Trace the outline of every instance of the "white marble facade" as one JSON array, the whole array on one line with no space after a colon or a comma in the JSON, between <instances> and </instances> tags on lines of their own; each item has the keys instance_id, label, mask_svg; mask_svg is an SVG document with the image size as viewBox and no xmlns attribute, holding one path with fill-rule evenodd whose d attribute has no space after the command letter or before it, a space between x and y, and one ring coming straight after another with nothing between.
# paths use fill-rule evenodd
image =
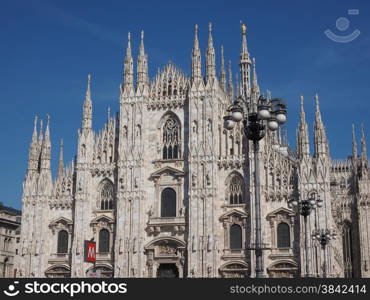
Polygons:
<instances>
[{"instance_id":1,"label":"white marble facade","mask_svg":"<svg viewBox=\"0 0 370 300\"><path fill-rule=\"evenodd\" d=\"M116 116L109 115L106 125L98 133L92 129L93 113L93 97L90 90L90 75L83 108L82 125L78 132L78 146L76 159L66 168L63 163L63 148L61 144L58 177L52 178L50 166L50 129L48 120L45 131L36 119L29 154L28 166L23 187L21 249L16 259L17 277L86 277L94 265L84 262L84 241L94 238L98 250L95 268L101 276L128 277L255 277L254 246L254 205L253 156L240 124L228 133L223 127L223 115L235 97L242 95L253 105L260 95L255 60L251 58L247 48L246 27L242 25L242 43L240 59L240 79L234 92L231 74L226 75L222 48L218 71L210 25L204 75L196 26L191 61L191 76L186 75L170 62L151 80L148 74L148 57L144 48L144 37L142 33L135 75L130 36L124 63L124 75L120 91L120 109ZM283 140L283 134L270 133L261 141L260 154L261 161L262 227L264 250L264 272L267 277L291 277L304 275L306 257L302 221L287 205L288 200L299 195L305 197L312 192L324 199L324 207L315 211L309 218L309 235L315 229L329 229L337 232L337 238L326 247L327 261L318 242L309 239L309 267L312 276L323 276L324 262L329 277L370 277L370 222L369 199L370 185L364 133L361 142L361 154L357 154L357 145L354 137L352 157L342 161L331 161L328 143L319 107L319 99L316 95L316 111L314 131L314 149L310 152L308 130L302 101L300 121L297 131L297 148L293 153Z\"/></svg>"}]
</instances>

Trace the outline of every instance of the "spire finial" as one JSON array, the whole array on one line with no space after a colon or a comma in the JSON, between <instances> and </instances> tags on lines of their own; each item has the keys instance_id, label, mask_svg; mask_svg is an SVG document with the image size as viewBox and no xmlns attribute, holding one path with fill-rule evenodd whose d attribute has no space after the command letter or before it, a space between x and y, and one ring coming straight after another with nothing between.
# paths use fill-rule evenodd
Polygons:
<instances>
[{"instance_id":1,"label":"spire finial","mask_svg":"<svg viewBox=\"0 0 370 300\"><path fill-rule=\"evenodd\" d=\"M322 120L319 103L319 97L317 92L315 95L315 100L316 110L315 114L314 131L315 156L317 157L317 156L322 154L327 155L329 154L329 148L327 139L324 125Z\"/></svg>"},{"instance_id":2,"label":"spire finial","mask_svg":"<svg viewBox=\"0 0 370 300\"><path fill-rule=\"evenodd\" d=\"M304 97L302 94L300 97L300 104L301 108L300 115L300 126L306 126L305 112L304 107Z\"/></svg>"},{"instance_id":3,"label":"spire finial","mask_svg":"<svg viewBox=\"0 0 370 300\"><path fill-rule=\"evenodd\" d=\"M195 82L200 82L202 78L201 71L201 56L199 47L198 34L198 26L199 25L195 24L194 39L194 44L192 52L192 81Z\"/></svg>"},{"instance_id":4,"label":"spire finial","mask_svg":"<svg viewBox=\"0 0 370 300\"><path fill-rule=\"evenodd\" d=\"M300 118L299 124L297 130L298 135L297 136L297 149L298 153L301 158L304 156L309 155L309 143L308 128L305 117L304 104L304 96L300 94L300 101L301 105Z\"/></svg>"},{"instance_id":5,"label":"spire finial","mask_svg":"<svg viewBox=\"0 0 370 300\"><path fill-rule=\"evenodd\" d=\"M38 116L36 115L35 114L34 123L34 131L36 131L37 125Z\"/></svg>"},{"instance_id":6,"label":"spire finial","mask_svg":"<svg viewBox=\"0 0 370 300\"><path fill-rule=\"evenodd\" d=\"M213 47L212 29L212 25L213 24L209 23L209 30L208 45L206 57L206 79L207 83L212 81L216 76L215 54L214 45Z\"/></svg>"},{"instance_id":7,"label":"spire finial","mask_svg":"<svg viewBox=\"0 0 370 300\"><path fill-rule=\"evenodd\" d=\"M213 46L212 30L212 24L210 21L208 27L209 31L208 46L208 51L211 52L213 52L214 51Z\"/></svg>"},{"instance_id":8,"label":"spire finial","mask_svg":"<svg viewBox=\"0 0 370 300\"><path fill-rule=\"evenodd\" d=\"M225 74L225 69L224 54L224 48L222 44L221 46L221 73L224 72Z\"/></svg>"},{"instance_id":9,"label":"spire finial","mask_svg":"<svg viewBox=\"0 0 370 300\"><path fill-rule=\"evenodd\" d=\"M194 40L194 49L198 49L199 48L198 33L198 24L195 24Z\"/></svg>"},{"instance_id":10,"label":"spire finial","mask_svg":"<svg viewBox=\"0 0 370 300\"><path fill-rule=\"evenodd\" d=\"M48 139L50 134L49 130L50 116L48 113L46 114L47 122L45 132L45 138L46 138Z\"/></svg>"},{"instance_id":11,"label":"spire finial","mask_svg":"<svg viewBox=\"0 0 370 300\"><path fill-rule=\"evenodd\" d=\"M126 51L126 55L124 59L124 76L123 83L124 81L123 87L123 91L126 91L133 88L133 84L134 80L133 75L134 77L133 70L133 61L131 47L131 34L132 33L128 32L128 39Z\"/></svg>"},{"instance_id":12,"label":"spire finial","mask_svg":"<svg viewBox=\"0 0 370 300\"><path fill-rule=\"evenodd\" d=\"M224 49L222 44L221 46L221 65L220 76L220 80L221 86L225 93L226 93L226 73L225 69L224 54Z\"/></svg>"},{"instance_id":13,"label":"spire finial","mask_svg":"<svg viewBox=\"0 0 370 300\"><path fill-rule=\"evenodd\" d=\"M144 50L144 32L145 31L141 30L141 38L140 49L139 53L140 52L139 54L142 56L145 55Z\"/></svg>"},{"instance_id":14,"label":"spire finial","mask_svg":"<svg viewBox=\"0 0 370 300\"><path fill-rule=\"evenodd\" d=\"M147 57L145 53L144 46L144 32L145 31L141 30L141 40L140 45L139 54L137 62L137 87L139 88L145 85L149 82L148 75L148 70Z\"/></svg>"},{"instance_id":15,"label":"spire finial","mask_svg":"<svg viewBox=\"0 0 370 300\"><path fill-rule=\"evenodd\" d=\"M352 124L352 155L353 159L357 159L358 157L357 148L357 144L355 132L355 126L356 125Z\"/></svg>"},{"instance_id":16,"label":"spire finial","mask_svg":"<svg viewBox=\"0 0 370 300\"><path fill-rule=\"evenodd\" d=\"M304 97L305 96L301 95L300 96L301 110L303 110L304 104Z\"/></svg>"},{"instance_id":17,"label":"spire finial","mask_svg":"<svg viewBox=\"0 0 370 300\"><path fill-rule=\"evenodd\" d=\"M43 121L41 118L40 123L40 134L38 135L42 136L43 134Z\"/></svg>"},{"instance_id":18,"label":"spire finial","mask_svg":"<svg viewBox=\"0 0 370 300\"><path fill-rule=\"evenodd\" d=\"M246 33L247 28L245 24L241 21L240 20L241 25L242 39L242 44L241 59L247 60L249 59L248 56L247 44Z\"/></svg>"},{"instance_id":19,"label":"spire finial","mask_svg":"<svg viewBox=\"0 0 370 300\"><path fill-rule=\"evenodd\" d=\"M367 150L365 134L364 129L363 123L361 123L361 154L362 160L367 160Z\"/></svg>"},{"instance_id":20,"label":"spire finial","mask_svg":"<svg viewBox=\"0 0 370 300\"><path fill-rule=\"evenodd\" d=\"M257 80L256 65L256 59L253 57L252 61L253 65L253 83L255 87L258 85Z\"/></svg>"},{"instance_id":21,"label":"spire finial","mask_svg":"<svg viewBox=\"0 0 370 300\"><path fill-rule=\"evenodd\" d=\"M228 95L230 99L231 103L233 100L233 84L232 75L231 60L229 60L228 70L229 74L228 85Z\"/></svg>"},{"instance_id":22,"label":"spire finial","mask_svg":"<svg viewBox=\"0 0 370 300\"><path fill-rule=\"evenodd\" d=\"M62 178L64 174L64 169L63 152L63 138L61 138L60 143L60 151L59 156L58 173L58 178Z\"/></svg>"},{"instance_id":23,"label":"spire finial","mask_svg":"<svg viewBox=\"0 0 370 300\"><path fill-rule=\"evenodd\" d=\"M132 33L128 32L128 40L126 52L126 55L129 59L130 58L132 54L131 53L131 34Z\"/></svg>"},{"instance_id":24,"label":"spire finial","mask_svg":"<svg viewBox=\"0 0 370 300\"><path fill-rule=\"evenodd\" d=\"M251 89L252 85L251 78L251 61L247 46L246 27L245 22L244 24L241 20L241 25L242 41L240 57L240 62L239 62L241 78L241 88L242 94L245 99L248 99L251 95ZM253 104L251 108L254 110L255 103L250 103Z\"/></svg>"},{"instance_id":25,"label":"spire finial","mask_svg":"<svg viewBox=\"0 0 370 300\"><path fill-rule=\"evenodd\" d=\"M36 114L35 116L34 121L34 126L32 138L32 141L35 142L37 141L37 122L38 118Z\"/></svg>"},{"instance_id":26,"label":"spire finial","mask_svg":"<svg viewBox=\"0 0 370 300\"><path fill-rule=\"evenodd\" d=\"M92 75L88 74L87 87L86 91L86 95L83 107L83 113L82 128L91 128L92 109L91 94L91 76Z\"/></svg>"},{"instance_id":27,"label":"spire finial","mask_svg":"<svg viewBox=\"0 0 370 300\"><path fill-rule=\"evenodd\" d=\"M240 96L241 95L241 91L239 81L238 74L237 71L235 75L236 81L236 97Z\"/></svg>"},{"instance_id":28,"label":"spire finial","mask_svg":"<svg viewBox=\"0 0 370 300\"><path fill-rule=\"evenodd\" d=\"M246 31L247 29L246 25L241 21L243 20L240 20L241 28L242 35L246 35Z\"/></svg>"},{"instance_id":29,"label":"spire finial","mask_svg":"<svg viewBox=\"0 0 370 300\"><path fill-rule=\"evenodd\" d=\"M87 83L86 96L85 100L87 101L91 101L91 74L88 74Z\"/></svg>"}]
</instances>

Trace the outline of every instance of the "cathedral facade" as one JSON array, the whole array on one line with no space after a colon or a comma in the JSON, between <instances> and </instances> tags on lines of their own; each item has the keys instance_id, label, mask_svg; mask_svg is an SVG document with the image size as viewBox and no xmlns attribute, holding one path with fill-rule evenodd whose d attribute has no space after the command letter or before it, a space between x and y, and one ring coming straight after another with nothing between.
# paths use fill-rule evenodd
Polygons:
<instances>
[{"instance_id":1,"label":"cathedral facade","mask_svg":"<svg viewBox=\"0 0 370 300\"><path fill-rule=\"evenodd\" d=\"M105 125L98 133L92 129L93 115L93 99L90 88L90 75L83 107L82 125L78 132L77 155L71 164L64 166L62 143L57 177L53 180L50 165L51 146L49 120L44 128L36 119L29 151L28 166L23 186L21 244L16 260L17 277L86 277L91 275L105 277L255 277L255 261L254 158L251 145L244 135L243 125L237 124L231 132L223 128L223 118L228 107L237 96L256 104L260 95L255 62L248 53L246 27L242 25L242 44L239 64L241 77L234 92L231 70L227 76L222 49L218 71L210 25L204 72L196 25L193 49L191 55L191 76L186 75L170 62L152 80L148 74L148 57L145 51L143 32L134 75L134 64L129 33L119 100L120 108L115 117L109 114ZM328 142L319 107L319 99L317 94L314 130L314 150L310 151L309 136L302 99L296 151L291 151L278 132L269 132L260 142L261 206L263 254L263 272L266 277L304 277L307 266L310 277L370 277L370 181L365 137L362 131L360 155L353 132L353 154L347 159L338 162L331 159ZM323 200L323 207L315 209L308 217L308 229L305 233L302 217L287 205L290 199L305 199L313 195ZM93 239L97 243L96 264L85 262L84 241ZM329 230L337 235L324 247L311 237L315 230ZM303 242L308 235L308 248Z\"/></svg>"}]
</instances>

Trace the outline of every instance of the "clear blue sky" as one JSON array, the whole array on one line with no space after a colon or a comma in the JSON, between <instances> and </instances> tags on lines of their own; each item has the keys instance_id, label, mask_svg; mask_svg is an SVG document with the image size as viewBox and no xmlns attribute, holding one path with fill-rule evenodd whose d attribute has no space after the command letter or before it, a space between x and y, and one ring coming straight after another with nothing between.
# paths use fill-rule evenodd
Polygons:
<instances>
[{"instance_id":1,"label":"clear blue sky","mask_svg":"<svg viewBox=\"0 0 370 300\"><path fill-rule=\"evenodd\" d=\"M55 173L60 138L64 138L66 163L70 161L76 152L77 130L81 124L81 113L85 90L87 73L92 73L93 122L96 129L101 128L105 120L108 105L115 112L118 108L118 87L122 79L122 65L128 31L132 31L133 49L136 58L138 49L140 30L145 30L145 45L149 60L149 71L153 77L156 71L170 60L189 74L194 23L198 23L202 55L207 45L207 22L213 22L213 37L217 51L224 44L226 60L232 59L234 73L236 72L241 40L240 35L239 20L246 22L248 29L248 45L250 53L256 57L259 82L262 90L270 89L273 95L285 98L288 103L289 113L288 132L290 144L295 147L295 129L298 119L299 95L304 94L306 101L306 112L311 132L314 106L313 95L319 93L323 119L326 126L333 158L344 158L351 154L351 125L353 121L358 127L363 121L366 132L370 135L370 5L367 1L156 1L87 0L83 1L1 0L0 5L0 141L0 178L1 186L0 201L17 208L21 206L22 183L27 165L27 158L35 114L45 119L47 113L51 114L52 164ZM346 35L357 29L361 31L360 37L349 43L334 43L323 34L327 28L337 34ZM336 27L336 20L340 17L348 17L351 26L341 33ZM360 15L348 15L348 9L359 9ZM219 62L219 50L216 55Z\"/></svg>"}]
</instances>

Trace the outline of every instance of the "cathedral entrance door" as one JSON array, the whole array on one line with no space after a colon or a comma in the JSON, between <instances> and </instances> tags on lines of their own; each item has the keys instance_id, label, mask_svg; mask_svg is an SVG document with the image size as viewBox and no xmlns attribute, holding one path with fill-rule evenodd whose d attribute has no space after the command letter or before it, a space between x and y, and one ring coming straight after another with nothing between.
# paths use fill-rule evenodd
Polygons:
<instances>
[{"instance_id":1,"label":"cathedral entrance door","mask_svg":"<svg viewBox=\"0 0 370 300\"><path fill-rule=\"evenodd\" d=\"M179 274L177 266L174 264L170 264L166 263L168 264L160 264L157 270L157 278L178 278L179 276Z\"/></svg>"}]
</instances>

